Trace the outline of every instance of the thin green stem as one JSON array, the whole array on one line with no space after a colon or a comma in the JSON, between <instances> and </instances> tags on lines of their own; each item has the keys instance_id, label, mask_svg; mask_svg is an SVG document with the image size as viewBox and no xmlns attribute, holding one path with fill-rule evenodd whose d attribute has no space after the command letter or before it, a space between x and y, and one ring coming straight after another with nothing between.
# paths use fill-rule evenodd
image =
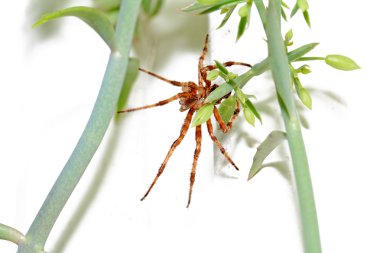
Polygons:
<instances>
[{"instance_id":1,"label":"thin green stem","mask_svg":"<svg viewBox=\"0 0 380 253\"><path fill-rule=\"evenodd\" d=\"M316 210L314 199L312 186L307 157L302 135L298 113L295 104L290 77L289 62L286 53L281 33L281 0L270 0L268 9L267 31L269 53L272 72L276 87L286 129L289 147L291 154L297 190L300 214L302 223L305 252L310 253L322 253L321 247Z\"/></svg>"},{"instance_id":2,"label":"thin green stem","mask_svg":"<svg viewBox=\"0 0 380 253\"><path fill-rule=\"evenodd\" d=\"M297 61L311 61L320 60L325 61L326 58L324 57L302 57L296 60Z\"/></svg>"},{"instance_id":3,"label":"thin green stem","mask_svg":"<svg viewBox=\"0 0 380 253\"><path fill-rule=\"evenodd\" d=\"M92 112L87 124L74 150L62 171L48 195L26 235L26 240L24 244L20 245L18 253L26 253L43 252L44 246L51 231L62 210L86 169L102 140L116 109L116 105L118 100L127 69L128 65L129 52L131 47L133 35L141 0L122 0L116 31L116 49L112 51L109 60L102 84Z\"/></svg>"},{"instance_id":4,"label":"thin green stem","mask_svg":"<svg viewBox=\"0 0 380 253\"><path fill-rule=\"evenodd\" d=\"M25 237L22 233L15 229L6 225L0 223L0 240L6 240L14 243L18 245L24 242L25 241Z\"/></svg>"}]
</instances>

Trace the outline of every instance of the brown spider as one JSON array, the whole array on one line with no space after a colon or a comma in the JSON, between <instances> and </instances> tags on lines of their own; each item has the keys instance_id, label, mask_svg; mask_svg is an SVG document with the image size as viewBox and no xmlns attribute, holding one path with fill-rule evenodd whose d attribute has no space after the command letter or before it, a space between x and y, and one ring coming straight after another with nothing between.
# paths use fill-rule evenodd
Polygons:
<instances>
[{"instance_id":1,"label":"brown spider","mask_svg":"<svg viewBox=\"0 0 380 253\"><path fill-rule=\"evenodd\" d=\"M182 87L182 92L179 93L169 98L156 103L139 107L126 109L118 112L121 113L136 111L164 105L176 100L179 99L180 111L188 111L181 128L179 137L174 141L149 188L141 200L145 199L163 172L172 154L176 148L181 143L188 131L194 112L195 112L204 105L204 101L211 91L212 91L219 86L215 84L211 85L211 81L207 80L207 72L217 68L213 65L203 66L203 62L208 49L208 36L206 36L203 51L199 59L198 68L198 84L191 81L187 82L181 82L170 80L151 72L141 68L139 70L155 77L172 85ZM195 132L196 148L195 150L190 178L190 186L187 207L189 207L191 200L193 187L195 180L196 169L197 163L201 149L201 142L202 138L201 131L201 125L197 125ZM227 124L224 123L216 106L214 104L213 113L215 118L219 124L221 129L225 133L229 131L240 110L238 101L236 99L236 108L233 115ZM208 133L213 141L227 160L234 166L236 170L239 170L224 148L213 133L213 126L210 119L206 122ZM240 65L250 67L252 66L249 64L229 61L222 64L227 67L234 65ZM228 94L215 103L218 104L224 99L228 98L232 94Z\"/></svg>"}]
</instances>

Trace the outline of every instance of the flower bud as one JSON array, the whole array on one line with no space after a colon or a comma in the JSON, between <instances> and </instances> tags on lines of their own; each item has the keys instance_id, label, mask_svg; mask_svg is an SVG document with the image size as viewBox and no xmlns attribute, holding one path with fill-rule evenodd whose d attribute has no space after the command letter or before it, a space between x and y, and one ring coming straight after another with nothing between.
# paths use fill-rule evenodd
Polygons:
<instances>
[{"instance_id":1,"label":"flower bud","mask_svg":"<svg viewBox=\"0 0 380 253\"><path fill-rule=\"evenodd\" d=\"M356 62L349 58L345 56L341 55L327 55L325 59L326 64L330 65L332 67L340 70L349 71L353 70L360 69L360 66L357 65Z\"/></svg>"}]
</instances>

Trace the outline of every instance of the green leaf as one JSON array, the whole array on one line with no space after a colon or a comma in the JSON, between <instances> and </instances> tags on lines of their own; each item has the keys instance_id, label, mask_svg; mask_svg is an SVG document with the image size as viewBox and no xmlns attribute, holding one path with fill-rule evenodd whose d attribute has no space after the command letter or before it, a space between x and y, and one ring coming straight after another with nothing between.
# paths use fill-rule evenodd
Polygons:
<instances>
[{"instance_id":1,"label":"green leaf","mask_svg":"<svg viewBox=\"0 0 380 253\"><path fill-rule=\"evenodd\" d=\"M243 107L244 116L247 122L253 126L255 125L255 116L253 112L247 107Z\"/></svg>"},{"instance_id":2,"label":"green leaf","mask_svg":"<svg viewBox=\"0 0 380 253\"><path fill-rule=\"evenodd\" d=\"M286 13L284 10L284 8L281 8L281 14L282 18L286 21L288 20Z\"/></svg>"},{"instance_id":3,"label":"green leaf","mask_svg":"<svg viewBox=\"0 0 380 253\"><path fill-rule=\"evenodd\" d=\"M251 8L251 4L247 4L245 5L239 9L239 14L241 17L238 27L237 37L236 41L238 41L244 33L245 31L248 27L250 18Z\"/></svg>"},{"instance_id":4,"label":"green leaf","mask_svg":"<svg viewBox=\"0 0 380 253\"><path fill-rule=\"evenodd\" d=\"M283 0L281 3L281 6L287 9L289 9L289 7Z\"/></svg>"},{"instance_id":5,"label":"green leaf","mask_svg":"<svg viewBox=\"0 0 380 253\"><path fill-rule=\"evenodd\" d=\"M225 66L221 63L219 61L215 60L214 63L215 61L216 66L220 71L220 72L226 76L228 76L229 72Z\"/></svg>"},{"instance_id":6,"label":"green leaf","mask_svg":"<svg viewBox=\"0 0 380 253\"><path fill-rule=\"evenodd\" d=\"M221 23L218 27L217 29L219 29L224 26L229 19L236 7L236 6L237 5L233 6L227 9L227 11Z\"/></svg>"},{"instance_id":7,"label":"green leaf","mask_svg":"<svg viewBox=\"0 0 380 253\"><path fill-rule=\"evenodd\" d=\"M307 0L297 0L297 4L300 9L304 12L308 10L309 6Z\"/></svg>"},{"instance_id":8,"label":"green leaf","mask_svg":"<svg viewBox=\"0 0 380 253\"><path fill-rule=\"evenodd\" d=\"M348 57L342 55L338 55L334 54L332 55L327 55L325 59L326 64L330 65L332 67L340 70L349 71L353 70L360 69L360 67L355 61Z\"/></svg>"},{"instance_id":9,"label":"green leaf","mask_svg":"<svg viewBox=\"0 0 380 253\"><path fill-rule=\"evenodd\" d=\"M195 12L202 11L210 7L203 5L196 2L193 3L187 6L182 8L181 11L188 12Z\"/></svg>"},{"instance_id":10,"label":"green leaf","mask_svg":"<svg viewBox=\"0 0 380 253\"><path fill-rule=\"evenodd\" d=\"M111 50L115 48L115 32L112 24L107 15L100 11L94 8L88 7L73 7L65 9L43 15L32 27L36 27L41 25L51 20L56 19L61 17L72 16L79 18L93 28L107 44Z\"/></svg>"},{"instance_id":11,"label":"green leaf","mask_svg":"<svg viewBox=\"0 0 380 253\"><path fill-rule=\"evenodd\" d=\"M193 119L192 124L191 126L194 127L202 124L206 122L211 117L213 112L214 104L205 104L199 109L197 111Z\"/></svg>"},{"instance_id":12,"label":"green leaf","mask_svg":"<svg viewBox=\"0 0 380 253\"><path fill-rule=\"evenodd\" d=\"M304 65L303 65L296 70L297 72L305 75L311 73L312 71L310 66L306 64Z\"/></svg>"},{"instance_id":13,"label":"green leaf","mask_svg":"<svg viewBox=\"0 0 380 253\"><path fill-rule=\"evenodd\" d=\"M145 13L147 15L150 17L152 17L156 15L158 13L162 6L163 2L163 0L142 0L142 6Z\"/></svg>"},{"instance_id":14,"label":"green leaf","mask_svg":"<svg viewBox=\"0 0 380 253\"><path fill-rule=\"evenodd\" d=\"M318 43L311 43L304 45L288 53L288 58L289 62L291 62L295 61L303 56L312 50L317 46L320 44Z\"/></svg>"},{"instance_id":15,"label":"green leaf","mask_svg":"<svg viewBox=\"0 0 380 253\"><path fill-rule=\"evenodd\" d=\"M215 69L207 73L206 79L210 81L212 81L216 79L217 77L218 79L219 74L219 70Z\"/></svg>"},{"instance_id":16,"label":"green leaf","mask_svg":"<svg viewBox=\"0 0 380 253\"><path fill-rule=\"evenodd\" d=\"M302 103L309 109L311 110L312 108L312 99L309 93L306 89L304 89L299 79L295 76L293 79L297 94Z\"/></svg>"},{"instance_id":17,"label":"green leaf","mask_svg":"<svg viewBox=\"0 0 380 253\"><path fill-rule=\"evenodd\" d=\"M204 5L212 5L217 3L221 0L197 0L198 3Z\"/></svg>"},{"instance_id":18,"label":"green leaf","mask_svg":"<svg viewBox=\"0 0 380 253\"><path fill-rule=\"evenodd\" d=\"M197 2L194 3L188 6L181 9L183 11L187 12L191 12L195 11L199 13L197 14L207 14L216 11L220 9L227 8L233 6L235 6L240 3L247 2L244 0L219 0L218 2L212 5L204 5Z\"/></svg>"},{"instance_id":19,"label":"green leaf","mask_svg":"<svg viewBox=\"0 0 380 253\"><path fill-rule=\"evenodd\" d=\"M99 9L106 11L114 10L115 9L119 9L121 1L122 0L93 0L94 3L96 8Z\"/></svg>"},{"instance_id":20,"label":"green leaf","mask_svg":"<svg viewBox=\"0 0 380 253\"><path fill-rule=\"evenodd\" d=\"M233 90L233 88L230 84L226 83L224 83L218 87L213 91L211 92L207 98L206 97L205 103L211 103L218 100L222 97L224 96Z\"/></svg>"},{"instance_id":21,"label":"green leaf","mask_svg":"<svg viewBox=\"0 0 380 253\"><path fill-rule=\"evenodd\" d=\"M261 169L263 163L267 156L287 138L285 133L281 131L272 131L262 143L258 146L257 151L254 156L252 165L250 171L249 170L248 180L252 179Z\"/></svg>"},{"instance_id":22,"label":"green leaf","mask_svg":"<svg viewBox=\"0 0 380 253\"><path fill-rule=\"evenodd\" d=\"M239 19L241 20L240 21L238 27L237 37L236 41L238 41L244 33L247 27L248 19L247 17L243 17Z\"/></svg>"},{"instance_id":23,"label":"green leaf","mask_svg":"<svg viewBox=\"0 0 380 253\"><path fill-rule=\"evenodd\" d=\"M309 27L310 29L311 27L311 23L309 13L308 11L304 11L303 13L304 19Z\"/></svg>"},{"instance_id":24,"label":"green leaf","mask_svg":"<svg viewBox=\"0 0 380 253\"><path fill-rule=\"evenodd\" d=\"M237 4L245 2L245 0L220 0L218 3L203 11L199 14L207 14L216 11L220 9L229 7L234 6L238 5Z\"/></svg>"},{"instance_id":25,"label":"green leaf","mask_svg":"<svg viewBox=\"0 0 380 253\"><path fill-rule=\"evenodd\" d=\"M299 8L298 4L295 4L295 5L292 10L291 13L290 17L292 17L298 12Z\"/></svg>"},{"instance_id":26,"label":"green leaf","mask_svg":"<svg viewBox=\"0 0 380 253\"><path fill-rule=\"evenodd\" d=\"M109 11L105 13L110 21L115 28L117 21L119 13L119 9L115 9L110 11Z\"/></svg>"},{"instance_id":27,"label":"green leaf","mask_svg":"<svg viewBox=\"0 0 380 253\"><path fill-rule=\"evenodd\" d=\"M300 98L302 102L307 108L311 110L312 108L312 98L310 94L305 88L301 88L299 98L300 96Z\"/></svg>"},{"instance_id":28,"label":"green leaf","mask_svg":"<svg viewBox=\"0 0 380 253\"><path fill-rule=\"evenodd\" d=\"M232 117L236 108L236 97L234 96L230 96L221 103L218 109L222 119L225 124L227 124Z\"/></svg>"},{"instance_id":29,"label":"green leaf","mask_svg":"<svg viewBox=\"0 0 380 253\"><path fill-rule=\"evenodd\" d=\"M262 120L261 116L254 105L253 105L251 101L247 98L246 103L247 108L253 113L255 117L259 119L259 120L262 125Z\"/></svg>"}]
</instances>

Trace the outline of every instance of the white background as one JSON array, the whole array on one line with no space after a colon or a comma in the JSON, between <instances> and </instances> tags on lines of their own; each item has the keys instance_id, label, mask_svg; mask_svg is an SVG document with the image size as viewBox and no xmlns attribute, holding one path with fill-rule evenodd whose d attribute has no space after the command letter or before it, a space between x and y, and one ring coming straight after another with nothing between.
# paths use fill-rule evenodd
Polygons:
<instances>
[{"instance_id":1,"label":"white background","mask_svg":"<svg viewBox=\"0 0 380 253\"><path fill-rule=\"evenodd\" d=\"M129 114L116 126L112 124L104 141L56 224L46 247L49 252L251 252L269 253L286 252L302 252L300 228L289 167L289 157L285 144L268 161L280 166L266 168L247 184L246 179L255 148L272 129L283 129L276 102L262 103L271 99L272 83L267 73L246 87L258 97L256 103L262 114L264 123L253 128L240 117L236 123L236 129L224 139L224 144L239 167L240 173L220 164L224 157L219 157L204 127L202 149L192 203L189 209L185 209L193 153L195 146L192 128L169 162L166 170L145 202L139 202L148 187L171 144L178 135L185 114L178 111L177 102L163 107ZM90 28L76 19L69 18L32 30L31 26L41 12L58 8L59 4L46 0L28 1L3 1L0 19L0 116L0 222L15 227L25 233L47 194L74 147L87 121L101 83L109 52L105 45ZM335 53L351 56L363 68L358 71L346 72L337 71L321 63L312 63L313 74L302 78L304 86L310 90L313 98L313 111L302 110L305 121L304 136L309 158L319 218L321 236L324 252L380 252L380 212L379 119L379 68L378 11L380 4L375 1L310 1L312 29L308 30L299 13L289 25L293 27L296 46L311 42L322 42L312 55ZM152 21L144 23L138 51L142 66L174 80L196 81L196 66L205 34L210 31L210 53L207 59L232 60L254 63L266 57L266 48L258 18L253 18L249 32L235 45L236 20L231 21L225 29L214 31L220 20L217 14L210 19L182 13L177 10L190 1L167 1L161 15ZM131 94L129 106L137 106L158 101L179 92L176 88L141 74ZM16 246L0 240L0 253L16 252ZM71 1L68 5L85 4L87 1Z\"/></svg>"}]
</instances>

